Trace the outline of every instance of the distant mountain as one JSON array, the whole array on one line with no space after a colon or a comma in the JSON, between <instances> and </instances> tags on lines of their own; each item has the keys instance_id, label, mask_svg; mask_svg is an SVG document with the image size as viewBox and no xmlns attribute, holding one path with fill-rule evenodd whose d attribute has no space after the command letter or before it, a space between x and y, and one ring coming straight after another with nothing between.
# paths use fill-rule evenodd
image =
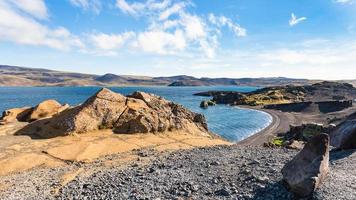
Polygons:
<instances>
[{"instance_id":1,"label":"distant mountain","mask_svg":"<svg viewBox=\"0 0 356 200\"><path fill-rule=\"evenodd\" d=\"M288 84L301 85L318 82L305 79L294 79L281 77L273 78L241 78L237 79L229 78L199 78L183 75L167 77L130 76L128 75L117 75L109 73L101 76L97 75L65 72L36 68L32 68L4 65L0 65L0 86L114 86L145 85L168 86L205 86L224 85L257 86L265 86L286 85Z\"/></svg>"}]
</instances>

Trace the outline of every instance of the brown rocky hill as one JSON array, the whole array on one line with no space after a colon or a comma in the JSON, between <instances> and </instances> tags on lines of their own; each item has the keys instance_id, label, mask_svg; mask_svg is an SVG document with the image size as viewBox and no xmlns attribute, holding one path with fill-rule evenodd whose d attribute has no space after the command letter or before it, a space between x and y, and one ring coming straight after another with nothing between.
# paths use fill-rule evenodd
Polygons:
<instances>
[{"instance_id":1,"label":"brown rocky hill","mask_svg":"<svg viewBox=\"0 0 356 200\"><path fill-rule=\"evenodd\" d=\"M45 69L20 67L4 65L0 65L0 86L107 86L130 85L147 85L170 86L208 86L221 85L261 86L284 85L291 84L300 85L317 82L316 81L304 79L294 79L281 77L271 78L198 78L191 76L181 75L177 76L161 77L138 76L109 74L99 75L64 72Z\"/></svg>"},{"instance_id":2,"label":"brown rocky hill","mask_svg":"<svg viewBox=\"0 0 356 200\"><path fill-rule=\"evenodd\" d=\"M209 135L207 124L203 115L192 112L182 106L166 100L161 97L141 92L136 92L127 97L104 88L94 95L81 105L67 109L49 118L46 118L32 122L16 133L18 135L28 135L35 138L49 138L74 134L79 134L102 129L111 129L116 133L123 133L127 134L136 133L154 133L177 130L182 130L188 133L200 132Z\"/></svg>"}]
</instances>

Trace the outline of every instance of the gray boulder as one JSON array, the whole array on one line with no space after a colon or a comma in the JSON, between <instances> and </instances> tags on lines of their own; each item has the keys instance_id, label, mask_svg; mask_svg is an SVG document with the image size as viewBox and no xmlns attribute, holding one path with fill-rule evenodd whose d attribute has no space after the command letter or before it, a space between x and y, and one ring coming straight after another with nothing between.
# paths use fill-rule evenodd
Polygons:
<instances>
[{"instance_id":1,"label":"gray boulder","mask_svg":"<svg viewBox=\"0 0 356 200\"><path fill-rule=\"evenodd\" d=\"M329 136L325 133L314 136L294 158L283 167L282 171L283 179L287 184L290 190L298 196L301 197L306 197L310 195L321 185L323 181L326 177L329 170Z\"/></svg>"},{"instance_id":2,"label":"gray boulder","mask_svg":"<svg viewBox=\"0 0 356 200\"><path fill-rule=\"evenodd\" d=\"M331 145L339 149L356 149L356 119L350 119L352 120L347 120L338 126L331 132L330 137L330 141Z\"/></svg>"}]
</instances>

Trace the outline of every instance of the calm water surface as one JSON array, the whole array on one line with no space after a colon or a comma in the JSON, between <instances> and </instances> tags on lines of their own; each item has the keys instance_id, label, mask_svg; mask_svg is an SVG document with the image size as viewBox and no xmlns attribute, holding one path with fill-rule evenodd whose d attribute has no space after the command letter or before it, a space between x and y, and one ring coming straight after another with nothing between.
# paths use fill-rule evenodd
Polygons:
<instances>
[{"instance_id":1,"label":"calm water surface","mask_svg":"<svg viewBox=\"0 0 356 200\"><path fill-rule=\"evenodd\" d=\"M210 90L219 90L240 91L244 92L256 90L258 88L252 87L215 86L213 87L112 87L111 90L127 95L135 91L142 91L156 94L162 96L167 99L181 104L190 109L196 112L204 114L207 118L209 129L215 133L220 135L232 141L239 141L267 127L271 122L271 116L263 112L222 105L218 105L205 110L199 107L201 100L208 98L204 97L193 96L194 93ZM16 107L33 106L47 99L54 99L62 103L67 103L71 105L77 105L81 103L100 89L99 87L0 87L0 111Z\"/></svg>"}]
</instances>

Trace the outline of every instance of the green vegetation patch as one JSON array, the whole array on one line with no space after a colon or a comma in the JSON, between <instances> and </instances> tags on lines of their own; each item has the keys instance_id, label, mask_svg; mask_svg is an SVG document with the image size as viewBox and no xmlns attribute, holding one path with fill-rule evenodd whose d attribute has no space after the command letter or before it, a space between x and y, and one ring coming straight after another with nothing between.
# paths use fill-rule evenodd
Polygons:
<instances>
[{"instance_id":1,"label":"green vegetation patch","mask_svg":"<svg viewBox=\"0 0 356 200\"><path fill-rule=\"evenodd\" d=\"M273 137L272 144L279 147L283 146L284 141L283 137L275 137L274 139Z\"/></svg>"}]
</instances>

